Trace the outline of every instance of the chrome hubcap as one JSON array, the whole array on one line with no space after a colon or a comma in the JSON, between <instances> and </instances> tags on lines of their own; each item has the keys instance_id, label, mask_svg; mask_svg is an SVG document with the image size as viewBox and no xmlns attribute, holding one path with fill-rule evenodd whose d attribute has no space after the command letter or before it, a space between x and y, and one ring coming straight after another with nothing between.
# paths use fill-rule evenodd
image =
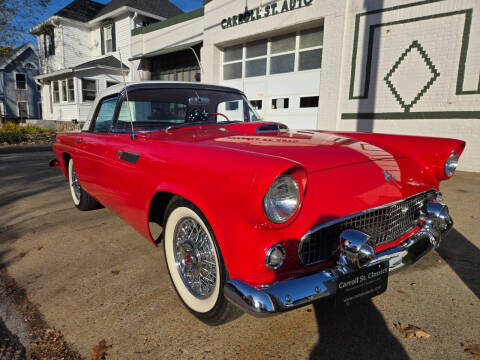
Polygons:
<instances>
[{"instance_id":1,"label":"chrome hubcap","mask_svg":"<svg viewBox=\"0 0 480 360\"><path fill-rule=\"evenodd\" d=\"M216 265L215 256L210 242L208 236L200 224L192 218L183 218L177 225L175 229L173 243L175 260L177 269L185 285L193 295L199 298L206 298L212 293L215 287L216 279Z\"/></svg>"},{"instance_id":2,"label":"chrome hubcap","mask_svg":"<svg viewBox=\"0 0 480 360\"><path fill-rule=\"evenodd\" d=\"M81 192L81 187L77 177L76 172L74 167L72 167L72 187L75 195L78 200L80 200Z\"/></svg>"}]
</instances>

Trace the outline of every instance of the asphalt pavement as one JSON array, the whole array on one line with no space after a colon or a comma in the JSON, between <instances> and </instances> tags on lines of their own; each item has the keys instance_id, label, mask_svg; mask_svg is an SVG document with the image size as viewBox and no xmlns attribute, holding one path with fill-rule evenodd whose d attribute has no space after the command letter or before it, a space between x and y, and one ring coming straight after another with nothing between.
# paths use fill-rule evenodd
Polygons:
<instances>
[{"instance_id":1,"label":"asphalt pavement","mask_svg":"<svg viewBox=\"0 0 480 360\"><path fill-rule=\"evenodd\" d=\"M389 277L388 291L370 301L343 309L335 308L330 300L270 318L257 319L245 314L222 326L210 327L196 320L182 305L171 285L165 266L162 247L156 248L115 215L107 209L79 213L72 204L66 180L57 169L48 168L48 162L54 154L47 147L28 152L0 150L0 266L25 291L29 301L35 304L48 325L60 331L71 347L87 358L102 338L111 346L106 359L158 359L162 358L209 359L473 359L472 355L464 353L460 343L469 340L480 342L480 194L480 174L460 172L441 187L455 222L455 227L437 251L432 252L416 265ZM392 324L397 321L418 326L432 336L427 339L405 338Z\"/></svg>"}]
</instances>

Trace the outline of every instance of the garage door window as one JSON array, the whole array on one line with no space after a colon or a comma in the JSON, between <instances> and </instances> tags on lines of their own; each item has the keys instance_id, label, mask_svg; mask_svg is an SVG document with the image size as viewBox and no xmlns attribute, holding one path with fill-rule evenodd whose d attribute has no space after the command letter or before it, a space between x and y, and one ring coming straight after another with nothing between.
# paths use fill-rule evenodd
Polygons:
<instances>
[{"instance_id":1,"label":"garage door window","mask_svg":"<svg viewBox=\"0 0 480 360\"><path fill-rule=\"evenodd\" d=\"M310 29L243 44L224 48L224 55L223 76L224 80L228 80L287 73L317 69L321 69L323 41L323 26L318 28Z\"/></svg>"}]
</instances>

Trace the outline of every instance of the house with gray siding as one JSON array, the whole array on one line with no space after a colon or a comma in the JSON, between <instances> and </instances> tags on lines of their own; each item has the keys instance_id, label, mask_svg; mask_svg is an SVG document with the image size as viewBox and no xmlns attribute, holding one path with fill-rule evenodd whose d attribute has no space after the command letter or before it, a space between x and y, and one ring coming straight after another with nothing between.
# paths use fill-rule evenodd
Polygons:
<instances>
[{"instance_id":1,"label":"house with gray siding","mask_svg":"<svg viewBox=\"0 0 480 360\"><path fill-rule=\"evenodd\" d=\"M31 43L27 43L19 47L8 52L6 56L0 57L0 115L3 120L7 119L18 120L23 122L27 119L42 119L42 109L40 87L33 78L39 74L39 64L37 51Z\"/></svg>"}]
</instances>

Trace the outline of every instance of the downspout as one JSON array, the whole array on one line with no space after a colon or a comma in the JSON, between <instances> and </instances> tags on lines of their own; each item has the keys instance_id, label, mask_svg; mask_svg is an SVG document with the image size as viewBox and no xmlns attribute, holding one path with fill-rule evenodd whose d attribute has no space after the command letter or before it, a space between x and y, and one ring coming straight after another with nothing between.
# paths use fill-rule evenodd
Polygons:
<instances>
[{"instance_id":1,"label":"downspout","mask_svg":"<svg viewBox=\"0 0 480 360\"><path fill-rule=\"evenodd\" d=\"M129 68L131 69L129 73L130 81L134 81L134 72L135 70L133 64L130 60L126 60L128 61ZM135 21L138 17L138 12L134 12L134 16L131 19L131 24L130 28L133 29L135 26ZM129 44L130 50L129 48L130 57L132 53L132 34L130 30L129 33ZM143 73L140 74L142 75L137 74L138 78L141 80L143 77Z\"/></svg>"}]
</instances>

